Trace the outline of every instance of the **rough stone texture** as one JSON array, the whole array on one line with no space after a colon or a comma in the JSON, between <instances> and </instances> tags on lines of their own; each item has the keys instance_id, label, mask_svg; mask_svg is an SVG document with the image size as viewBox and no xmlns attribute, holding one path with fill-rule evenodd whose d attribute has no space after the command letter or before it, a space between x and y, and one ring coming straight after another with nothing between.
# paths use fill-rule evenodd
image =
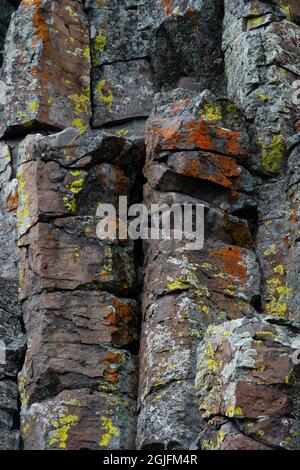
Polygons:
<instances>
[{"instance_id":1,"label":"rough stone texture","mask_svg":"<svg viewBox=\"0 0 300 470\"><path fill-rule=\"evenodd\" d=\"M117 197L125 187L129 196L139 167L138 154L134 144L101 131L92 131L82 136L72 128L61 133L50 136L29 135L19 147L19 165L17 174L19 183L18 230L20 254L20 287L23 315L28 341L25 361L19 377L19 385L22 403L22 433L25 449L50 448L72 449L89 448L132 448L135 433L136 363L135 351L138 338L138 314L136 301L123 296L133 294L135 286L133 247L131 242L110 243L96 238L96 227L99 220L95 215L97 204L117 201Z\"/></svg>"},{"instance_id":2,"label":"rough stone texture","mask_svg":"<svg viewBox=\"0 0 300 470\"><path fill-rule=\"evenodd\" d=\"M4 449L154 449L249 450L300 449L299 367L294 360L300 349L299 236L300 112L297 88L300 77L300 13L299 0L30 0L16 1L0 0L0 303L0 447ZM185 231L183 240L171 239L99 241L96 232L98 206L110 202L118 212L118 197L127 195L130 203L161 204L204 204L205 216L205 243L201 250L187 248L191 235Z\"/></svg>"},{"instance_id":3,"label":"rough stone texture","mask_svg":"<svg viewBox=\"0 0 300 470\"><path fill-rule=\"evenodd\" d=\"M6 43L5 58L3 78L6 86L5 95L4 118L1 127L2 133L23 132L31 128L52 128L61 129L73 125L83 130L89 126L90 112L90 79L89 75L90 61L88 26L80 0L23 0L20 5L11 22Z\"/></svg>"},{"instance_id":4,"label":"rough stone texture","mask_svg":"<svg viewBox=\"0 0 300 470\"><path fill-rule=\"evenodd\" d=\"M205 339L199 350L199 360L196 384L197 391L200 396L200 411L205 419L211 419L210 425L203 432L200 437L202 449L212 449L243 448L245 439L249 440L249 448L258 449L266 446L299 449L299 407L297 398L299 389L299 368L292 363L292 353L299 348L300 335L295 335L286 327L271 324L259 318L250 319L239 319L209 328ZM230 441L233 433L235 444Z\"/></svg>"},{"instance_id":5,"label":"rough stone texture","mask_svg":"<svg viewBox=\"0 0 300 470\"><path fill-rule=\"evenodd\" d=\"M3 52L6 35L10 20L11 16L15 9L15 2L7 0L1 0L0 5L0 11L1 9L0 18L0 65L2 65L3 57Z\"/></svg>"},{"instance_id":6,"label":"rough stone texture","mask_svg":"<svg viewBox=\"0 0 300 470\"><path fill-rule=\"evenodd\" d=\"M221 1L208 0L204 2L195 0L181 1L152 0L145 2L135 0L131 1L123 0L119 2L112 0L101 2L86 0L85 6L91 26L90 31L92 64L93 68L92 79L93 103L94 111L92 125L97 126L125 119L149 116L154 93L160 89L171 89L177 87L202 89L209 86L214 90L224 86L223 61L221 50L221 28L223 8Z\"/></svg>"},{"instance_id":7,"label":"rough stone texture","mask_svg":"<svg viewBox=\"0 0 300 470\"><path fill-rule=\"evenodd\" d=\"M139 394L140 406L137 443L140 448L147 448L157 444L167 449L184 449L193 446L203 425L200 415L194 411L197 407L194 385L198 347L209 324L253 314L256 302L259 297L260 274L253 248L250 226L251 220L242 219L234 214L255 210L256 204L252 194L256 182L243 165L249 163L248 151L249 145L244 125L239 112L229 100L220 100L207 92L187 96L179 90L163 95L161 104L157 102L156 113L149 119L146 130L147 155L145 173L148 181L145 191L145 199L148 204L160 202L176 203L205 203L207 229L205 247L198 251L188 251L182 243L151 242L146 248L143 302L144 322L142 330L140 356L141 365ZM176 412L168 403L169 395L176 404Z\"/></svg>"},{"instance_id":8,"label":"rough stone texture","mask_svg":"<svg viewBox=\"0 0 300 470\"><path fill-rule=\"evenodd\" d=\"M18 449L19 443L19 432L14 423L14 417L18 412L18 394L16 382L18 372L22 363L25 346L25 341L21 326L21 314L18 299L18 250L16 244L16 213L17 203L16 183L12 175L12 162L10 149L7 144L2 141L0 145L0 240L1 244L0 267L0 446L1 450Z\"/></svg>"}]
</instances>

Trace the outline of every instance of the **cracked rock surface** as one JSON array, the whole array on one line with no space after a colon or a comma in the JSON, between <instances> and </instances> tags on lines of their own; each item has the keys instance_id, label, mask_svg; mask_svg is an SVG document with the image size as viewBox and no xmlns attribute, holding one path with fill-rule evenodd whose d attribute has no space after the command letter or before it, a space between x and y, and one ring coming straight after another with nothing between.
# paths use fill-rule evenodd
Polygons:
<instances>
[{"instance_id":1,"label":"cracked rock surface","mask_svg":"<svg viewBox=\"0 0 300 470\"><path fill-rule=\"evenodd\" d=\"M300 276L300 107L300 8L298 0L0 0L0 319L0 449L119 450L130 449L177 450L245 450L300 449ZM192 250L189 237L145 240L117 239L100 240L96 229L102 218L96 210L110 203L116 213L115 229L124 224L119 207L119 196L127 196L129 204L144 203L148 209L154 204L204 205L204 248ZM197 226L193 211L190 224Z\"/></svg>"}]
</instances>

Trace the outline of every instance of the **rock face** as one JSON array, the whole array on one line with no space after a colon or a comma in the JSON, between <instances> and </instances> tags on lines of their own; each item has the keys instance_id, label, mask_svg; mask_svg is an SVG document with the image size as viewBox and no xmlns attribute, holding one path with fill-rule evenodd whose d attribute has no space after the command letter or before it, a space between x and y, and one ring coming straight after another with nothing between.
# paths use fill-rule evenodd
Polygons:
<instances>
[{"instance_id":1,"label":"rock face","mask_svg":"<svg viewBox=\"0 0 300 470\"><path fill-rule=\"evenodd\" d=\"M138 338L138 313L136 301L132 299L135 288L135 275L132 243L109 243L96 237L97 218L93 209L98 203L113 202L125 187L128 194L135 181L134 165L138 169L134 145L120 137L100 131L91 131L85 135L83 144L78 131L74 141L74 129L68 129L62 138L59 134L49 137L38 134L28 136L19 147L19 162L18 175L19 187L18 228L20 255L20 288L23 315L28 343L24 365L19 375L19 384L22 404L21 423L25 449L65 448L70 449L92 448L123 449L134 447L137 372L135 351ZM131 174L127 177L125 168L131 165ZM34 199L37 204L28 204Z\"/></svg>"},{"instance_id":2,"label":"rock face","mask_svg":"<svg viewBox=\"0 0 300 470\"><path fill-rule=\"evenodd\" d=\"M6 44L3 78L6 86L5 95L5 106L2 127L4 133L23 132L32 128L46 128L63 129L67 127L74 126L82 130L88 127L91 114L90 109L90 53L87 21L80 0L23 0L13 18L9 28ZM16 97L16 85L18 92Z\"/></svg>"},{"instance_id":3,"label":"rock face","mask_svg":"<svg viewBox=\"0 0 300 470\"><path fill-rule=\"evenodd\" d=\"M55 449L80 450L154 449L247 450L300 449L300 353L299 235L300 75L300 9L298 1L222 0L30 0L16 1L0 0L0 321L0 447L4 449ZM99 239L100 209L111 203L117 217L108 224L110 228L126 227L119 204L120 196L127 196L129 205L143 202L148 209L157 204L204 207L204 246L192 249L188 230L178 240L175 218L170 237L138 241L120 238ZM196 211L190 213L191 228L197 226Z\"/></svg>"}]
</instances>

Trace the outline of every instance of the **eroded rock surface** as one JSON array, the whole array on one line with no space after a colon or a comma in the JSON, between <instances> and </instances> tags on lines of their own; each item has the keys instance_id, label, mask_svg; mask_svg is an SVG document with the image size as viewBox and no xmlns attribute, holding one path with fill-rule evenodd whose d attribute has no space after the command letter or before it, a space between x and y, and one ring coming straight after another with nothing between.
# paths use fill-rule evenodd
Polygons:
<instances>
[{"instance_id":1,"label":"eroded rock surface","mask_svg":"<svg viewBox=\"0 0 300 470\"><path fill-rule=\"evenodd\" d=\"M4 449L140 449L263 450L300 448L299 374L300 324L299 171L300 140L299 79L300 6L297 0L120 0L0 0L0 324L0 447ZM110 202L115 209L119 228L119 196L128 196L129 203L203 205L205 217L204 247L191 249L189 232L182 239L100 240L97 235L97 209ZM195 229L195 211L191 217Z\"/></svg>"}]
</instances>

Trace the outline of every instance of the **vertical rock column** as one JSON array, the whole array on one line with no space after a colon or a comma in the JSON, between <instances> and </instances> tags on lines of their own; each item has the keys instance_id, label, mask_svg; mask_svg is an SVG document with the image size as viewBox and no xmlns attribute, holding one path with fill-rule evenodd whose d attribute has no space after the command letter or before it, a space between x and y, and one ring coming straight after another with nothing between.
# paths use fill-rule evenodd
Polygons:
<instances>
[{"instance_id":1,"label":"vertical rock column","mask_svg":"<svg viewBox=\"0 0 300 470\"><path fill-rule=\"evenodd\" d=\"M128 195L134 176L133 168L137 158L133 146L122 138L99 132L84 133L80 138L74 128L45 138L40 135L28 136L20 146L18 174L20 201L18 211L18 230L21 259L20 272L22 309L28 340L25 362L19 380L22 405L22 433L25 449L133 449L135 434L136 358L134 353L138 336L138 319L136 303L132 298L135 286L133 246L127 243L100 241L95 234L98 219L95 215L98 204L105 202L117 203L118 195ZM129 165L133 176L126 177L125 170Z\"/></svg>"},{"instance_id":2,"label":"vertical rock column","mask_svg":"<svg viewBox=\"0 0 300 470\"><path fill-rule=\"evenodd\" d=\"M23 0L11 21L6 41L3 79L6 87L5 94L5 101L4 118L0 128L0 133L25 133L32 129L63 129L69 126L76 126L82 131L88 127L91 115L90 102L90 55L88 25L81 2L77 0Z\"/></svg>"},{"instance_id":3,"label":"vertical rock column","mask_svg":"<svg viewBox=\"0 0 300 470\"><path fill-rule=\"evenodd\" d=\"M16 245L16 210L18 202L16 184L13 173L12 155L7 144L2 140L0 144L0 238L1 244L0 267L0 446L1 450L15 449L19 448L17 375L22 363L25 346L25 341L21 326L21 314L18 301L18 251ZM0 0L0 7L0 123L2 123L2 115L4 100L4 90L2 78L2 67L4 43L10 19L15 8L12 1Z\"/></svg>"},{"instance_id":4,"label":"vertical rock column","mask_svg":"<svg viewBox=\"0 0 300 470\"><path fill-rule=\"evenodd\" d=\"M196 372L197 347L209 326L231 319L254 315L256 301L259 296L260 275L254 252L251 231L252 215L255 211L256 203L252 196L255 181L246 168L248 161L248 138L244 131L243 117L231 101L218 99L207 91L200 94L178 90L163 95L157 101L154 115L149 119L146 130L147 158L145 168L147 183L145 190L145 200L149 205L153 203L204 204L206 209L205 244L203 250L190 250L186 248L187 240L173 242L165 240L151 240L146 248L143 302L143 324L141 341L138 434L137 440L139 448L188 449L196 445L197 437L203 423L198 412L198 404L194 384ZM208 357L208 364L213 370L216 366L212 357Z\"/></svg>"},{"instance_id":5,"label":"vertical rock column","mask_svg":"<svg viewBox=\"0 0 300 470\"><path fill-rule=\"evenodd\" d=\"M208 423L200 437L200 448L225 449L299 448L299 367L293 360L293 355L299 347L299 304L298 300L299 272L297 265L297 243L295 235L298 209L297 186L297 166L293 167L295 152L291 155L289 172L287 181L287 141L294 134L297 111L292 101L293 91L292 84L300 76L298 47L300 30L291 20L297 16L297 8L294 3L290 9L285 1L285 8L280 2L242 1L228 1L225 6L224 37L225 64L229 95L244 111L250 126L249 132L252 141L250 169L259 176L259 183L255 190L258 200L258 219L255 242L262 278L260 290L261 298L257 305L258 313L255 317L243 320L237 320L214 327L208 332L200 350L197 380L197 386L200 397L200 409ZM210 369L208 358L209 349L216 366Z\"/></svg>"},{"instance_id":6,"label":"vertical rock column","mask_svg":"<svg viewBox=\"0 0 300 470\"><path fill-rule=\"evenodd\" d=\"M90 33L92 60L93 127L98 127L107 124L117 124L125 120L145 120L149 115L151 111L154 89L154 79L149 58L149 37L151 30L149 22L143 13L146 7L145 2L140 0L108 0L104 2L98 2L94 0L86 0L84 4L90 23Z\"/></svg>"},{"instance_id":7,"label":"vertical rock column","mask_svg":"<svg viewBox=\"0 0 300 470\"><path fill-rule=\"evenodd\" d=\"M0 145L0 240L1 244L0 267L0 449L19 449L18 413L18 401L17 374L21 367L25 348L25 340L21 325L21 314L19 305L18 282L18 250L16 244L16 209L18 204L16 188L16 180L13 180L11 155L9 147L2 141Z\"/></svg>"}]
</instances>

